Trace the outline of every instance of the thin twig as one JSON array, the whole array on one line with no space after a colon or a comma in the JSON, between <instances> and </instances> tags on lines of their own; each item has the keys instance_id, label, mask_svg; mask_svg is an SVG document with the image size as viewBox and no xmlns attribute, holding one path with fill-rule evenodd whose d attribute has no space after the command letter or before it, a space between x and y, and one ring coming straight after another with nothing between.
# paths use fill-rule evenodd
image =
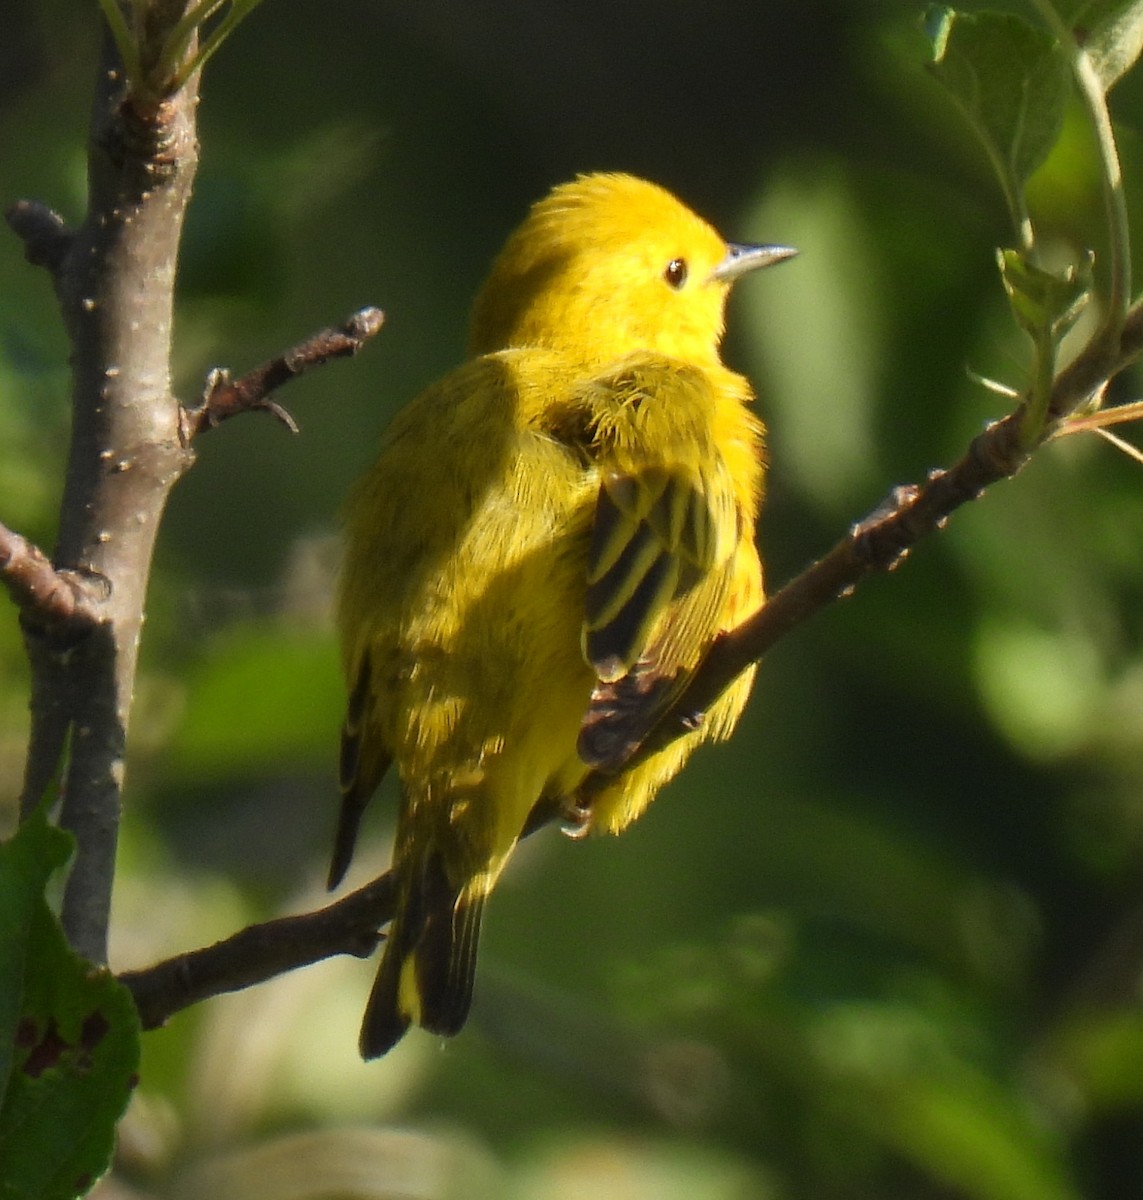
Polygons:
<instances>
[{"instance_id":1,"label":"thin twig","mask_svg":"<svg viewBox=\"0 0 1143 1200\"><path fill-rule=\"evenodd\" d=\"M339 954L367 957L376 947L379 929L392 918L396 897L395 880L389 871L361 889L316 912L277 919L249 927L216 944L163 961L146 969L122 973L119 977L133 995L144 1029L156 1029L179 1011L208 997L256 985L287 971Z\"/></svg>"},{"instance_id":2,"label":"thin twig","mask_svg":"<svg viewBox=\"0 0 1143 1200\"><path fill-rule=\"evenodd\" d=\"M208 377L201 405L193 409L184 409L182 415L182 432L184 443L239 413L255 410L267 411L293 432L298 432L296 423L286 410L268 398L271 393L310 369L336 358L355 355L379 332L384 320L383 311L374 307L366 307L353 314L342 325L325 329L236 379L232 379L224 368L216 368Z\"/></svg>"},{"instance_id":3,"label":"thin twig","mask_svg":"<svg viewBox=\"0 0 1143 1200\"><path fill-rule=\"evenodd\" d=\"M1023 449L1020 428L1024 409L1022 405L977 436L962 459L947 471L933 471L924 485L898 487L869 517L855 525L826 555L768 599L763 608L729 634L716 641L699 669L646 737L607 774L593 773L578 790L585 804L612 779L616 771L628 769L692 729L734 679L755 662L782 637L836 599L851 595L867 574L894 569L921 538L944 526L954 510L980 496L989 485L1018 473L1035 448ZM1105 387L1109 378L1127 367L1139 355L1143 320L1143 305L1135 305L1124 322L1117 359L1109 371L1106 349L1097 340L1056 378L1046 405L1050 420L1036 445L1051 439L1059 425Z\"/></svg>"},{"instance_id":4,"label":"thin twig","mask_svg":"<svg viewBox=\"0 0 1143 1200\"><path fill-rule=\"evenodd\" d=\"M368 954L376 940L376 931L392 918L395 899L394 878L388 872L363 889L319 912L249 927L225 941L120 977L134 994L145 1028L154 1028L182 1008L215 994L251 986L275 975L340 953ZM686 730L680 716L712 701L735 676L768 647L871 570L900 562L909 542L940 522L930 511L922 523L916 515L926 509L926 489L905 489L894 493L891 506L860 523L825 557L771 598L753 621L720 642L682 699L639 749L637 758L649 754ZM995 446L975 444L967 457L978 464L959 478L954 472L935 474L927 488L960 495L960 502L971 497L959 489L976 487L971 478L999 477L984 455ZM524 833L530 834L560 815L559 807L537 808ZM609 782L609 777L594 773L581 788L586 797ZM1008 433L991 435L997 445L1011 438L1014 425L1009 417Z\"/></svg>"},{"instance_id":5,"label":"thin twig","mask_svg":"<svg viewBox=\"0 0 1143 1200\"><path fill-rule=\"evenodd\" d=\"M947 471L933 471L924 485L897 487L877 510L855 525L825 556L772 596L753 618L715 644L702 667L674 705L627 761L629 767L694 727L694 721L736 677L782 637L837 598L850 595L868 573L895 568L919 539L944 525L953 510L979 496L988 485L1016 473L1031 456L1019 447L1020 408L976 437L963 458ZM393 875L389 871L364 888L318 912L252 926L219 943L121 976L135 997L145 1029L156 1027L177 1011L209 996L248 987L284 972L339 954L368 955L376 943L376 931L392 918L396 899ZM1060 422L1106 384L1105 352L1097 346L1080 355L1056 380L1049 409ZM1113 374L1127 366L1143 349L1143 306L1136 306L1127 317ZM533 811L522 837L567 814L563 804L541 804ZM613 777L596 771L580 788L585 803Z\"/></svg>"},{"instance_id":6,"label":"thin twig","mask_svg":"<svg viewBox=\"0 0 1143 1200\"><path fill-rule=\"evenodd\" d=\"M57 570L41 549L0 523L0 579L25 621L40 630L80 634L99 622L98 607L105 591L95 580L72 571Z\"/></svg>"},{"instance_id":7,"label":"thin twig","mask_svg":"<svg viewBox=\"0 0 1143 1200\"><path fill-rule=\"evenodd\" d=\"M1097 427L1092 430L1122 453L1143 465L1143 451L1124 439L1112 433L1107 428Z\"/></svg>"}]
</instances>

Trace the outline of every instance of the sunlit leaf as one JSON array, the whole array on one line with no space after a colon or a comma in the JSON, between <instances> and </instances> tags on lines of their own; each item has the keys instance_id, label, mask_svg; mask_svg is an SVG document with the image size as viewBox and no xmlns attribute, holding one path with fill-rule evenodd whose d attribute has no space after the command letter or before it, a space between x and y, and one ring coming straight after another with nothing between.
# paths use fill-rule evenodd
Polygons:
<instances>
[{"instance_id":1,"label":"sunlit leaf","mask_svg":"<svg viewBox=\"0 0 1143 1200\"><path fill-rule=\"evenodd\" d=\"M1135 63L1143 52L1143 0L1132 1L1114 6L1113 11L1092 30L1085 44L1085 48L1094 65L1105 90L1109 90Z\"/></svg>"},{"instance_id":2,"label":"sunlit leaf","mask_svg":"<svg viewBox=\"0 0 1143 1200\"><path fill-rule=\"evenodd\" d=\"M1056 344L1072 327L1091 297L1093 259L1090 255L1078 265L1072 265L1060 271L1048 271L1029 262L1026 256L1015 250L999 250L997 256L1002 281L1017 322L1037 342L1047 339Z\"/></svg>"},{"instance_id":3,"label":"sunlit leaf","mask_svg":"<svg viewBox=\"0 0 1143 1200\"><path fill-rule=\"evenodd\" d=\"M992 12L960 13L940 5L929 9L925 21L933 56L928 68L964 113L981 140L1007 195L1015 195L1046 157L1060 134L1071 86L1067 63L1055 40L1045 30L1015 15Z\"/></svg>"}]
</instances>

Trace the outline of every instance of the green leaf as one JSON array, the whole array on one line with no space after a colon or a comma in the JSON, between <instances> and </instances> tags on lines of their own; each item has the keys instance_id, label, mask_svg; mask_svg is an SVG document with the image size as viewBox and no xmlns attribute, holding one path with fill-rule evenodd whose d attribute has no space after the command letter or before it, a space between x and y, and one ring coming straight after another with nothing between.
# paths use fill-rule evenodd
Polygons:
<instances>
[{"instance_id":1,"label":"green leaf","mask_svg":"<svg viewBox=\"0 0 1143 1200\"><path fill-rule=\"evenodd\" d=\"M930 8L924 18L934 57L927 66L968 118L999 175L1006 195L1012 200L1035 169L1044 161L1060 134L1071 86L1068 64L1056 41L1044 30L1015 15L986 11L967 15L938 5Z\"/></svg>"},{"instance_id":2,"label":"green leaf","mask_svg":"<svg viewBox=\"0 0 1143 1200\"><path fill-rule=\"evenodd\" d=\"M49 876L67 860L70 850L70 837L50 825L42 815L38 814L23 824L14 839L0 845L0 1107L3 1103L13 1063L16 1035L20 1019L29 937Z\"/></svg>"},{"instance_id":3,"label":"green leaf","mask_svg":"<svg viewBox=\"0 0 1143 1200\"><path fill-rule=\"evenodd\" d=\"M998 250L997 256L1001 277L1017 322L1038 344L1048 341L1055 347L1074 324L1091 297L1093 256L1089 254L1082 263L1057 272L1049 271L1031 264L1022 252L1015 250Z\"/></svg>"},{"instance_id":4,"label":"green leaf","mask_svg":"<svg viewBox=\"0 0 1143 1200\"><path fill-rule=\"evenodd\" d=\"M42 893L50 874L67 859L70 840L38 813L23 823L14 839L0 847L0 1131L0 1196L5 1200L68 1200L89 1190L111 1162L116 1124L130 1097L139 1063L139 1023L130 995L105 968L95 968L72 952Z\"/></svg>"},{"instance_id":5,"label":"green leaf","mask_svg":"<svg viewBox=\"0 0 1143 1200\"><path fill-rule=\"evenodd\" d=\"M1082 43L1096 70L1105 92L1109 90L1135 63L1143 52L1143 0L1130 0L1112 6L1109 14L1091 28Z\"/></svg>"}]
</instances>

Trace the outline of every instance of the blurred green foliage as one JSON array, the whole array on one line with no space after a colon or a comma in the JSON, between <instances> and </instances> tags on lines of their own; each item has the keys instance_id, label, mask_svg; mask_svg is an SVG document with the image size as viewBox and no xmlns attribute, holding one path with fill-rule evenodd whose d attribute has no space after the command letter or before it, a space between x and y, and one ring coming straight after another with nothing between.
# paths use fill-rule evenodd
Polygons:
<instances>
[{"instance_id":1,"label":"blurred green foliage","mask_svg":"<svg viewBox=\"0 0 1143 1200\"><path fill-rule=\"evenodd\" d=\"M141 1085L121 1136L119 1178L155 1195L592 1198L1122 1200L1143 1181L1143 472L1095 436L1048 446L1021 475L969 506L889 578L874 579L772 651L735 740L703 753L622 840L572 844L549 832L526 843L491 907L474 1020L445 1050L420 1034L369 1067L353 1057L370 964L335 961L187 1013L145 1040ZM170 506L156 566L133 740L113 961L124 968L206 943L253 919L318 904L335 804L334 759L341 700L328 608L338 504L395 408L460 357L467 305L500 241L535 196L581 169L627 169L665 183L732 237L795 243L800 259L743 286L732 308L727 357L757 381L772 461L762 538L772 587L799 570L897 485L951 461L1005 404L968 372L1023 387L1028 349L1008 314L993 251L1013 242L1007 206L976 140L927 73L916 0L586 4L340 3L262 4L207 68L201 110L202 170L186 233L177 334L180 394L192 400L210 365L242 370L367 302L387 310L386 329L363 357L308 376L281 396L303 427L298 439L253 416L211 434ZM94 2L8 0L0 49L0 182L5 204L25 194L80 215L85 127L99 34ZM50 545L66 422L66 351L46 276L27 268L10 236L0 240L0 519ZM1104 248L1089 136L1074 111L1028 189L1034 220L1064 262ZM27 699L17 631L0 622L0 794L16 795ZM1131 211L1143 215L1138 71L1115 89ZM392 795L378 800L359 880L384 867Z\"/></svg>"}]
</instances>

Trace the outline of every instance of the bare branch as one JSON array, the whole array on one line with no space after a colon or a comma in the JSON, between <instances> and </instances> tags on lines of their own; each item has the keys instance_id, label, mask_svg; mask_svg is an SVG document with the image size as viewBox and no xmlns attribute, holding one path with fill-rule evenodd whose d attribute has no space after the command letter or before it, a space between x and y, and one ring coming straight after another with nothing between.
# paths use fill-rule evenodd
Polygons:
<instances>
[{"instance_id":1,"label":"bare branch","mask_svg":"<svg viewBox=\"0 0 1143 1200\"><path fill-rule=\"evenodd\" d=\"M57 570L40 548L0 523L0 579L19 610L25 623L38 629L78 634L90 629L99 620L98 605L106 596L106 585L96 577L81 575L74 571Z\"/></svg>"},{"instance_id":2,"label":"bare branch","mask_svg":"<svg viewBox=\"0 0 1143 1200\"><path fill-rule=\"evenodd\" d=\"M1017 473L1032 454L1020 444L1021 408L974 438L963 458L948 470L933 471L923 486L900 486L870 515L853 526L825 556L772 596L755 616L717 642L683 694L620 767L628 768L691 729L726 686L779 640L826 605L851 593L868 573L894 569L921 538L944 526L957 507L980 496L990 484ZM377 941L377 930L392 918L396 897L392 872L319 912L249 927L223 942L120 977L134 994L145 1028L155 1028L175 1012L209 996L250 986L284 972L336 954L368 955ZM1053 421L1062 421L1105 386L1107 380L1143 352L1143 308L1140 304L1127 316L1117 361L1109 364L1099 347L1089 349L1058 376L1050 400ZM543 799L537 804L520 836L528 836L552 821L575 817L567 799ZM589 808L592 797L614 777L596 770L582 784L573 802ZM1053 436L1049 426L1043 440Z\"/></svg>"},{"instance_id":3,"label":"bare branch","mask_svg":"<svg viewBox=\"0 0 1143 1200\"><path fill-rule=\"evenodd\" d=\"M118 976L133 994L145 1030L162 1026L174 1013L213 995L244 989L289 971L341 953L366 958L376 947L379 929L393 917L396 895L395 878L389 871L366 886L317 912L282 918L249 927L216 944L169 959L142 970L126 972Z\"/></svg>"},{"instance_id":4,"label":"bare branch","mask_svg":"<svg viewBox=\"0 0 1143 1200\"><path fill-rule=\"evenodd\" d=\"M0 530L0 579L20 605L32 676L32 723L21 808L28 813L62 772L60 824L76 836L77 853L65 886L60 918L72 946L93 963L105 961L107 929L138 647L155 536L171 488L193 462L189 437L242 410L264 407L292 428L292 419L267 395L311 366L358 350L381 327L381 312L365 308L336 330L327 330L234 383L215 372L201 409L187 415L171 393L170 369L174 282L182 224L197 165L197 70L172 82L167 75L195 54L194 33L206 10L186 0L161 0L133 30L127 74L107 33L89 133L87 212L74 233L48 206L24 199L6 213L31 262L49 268L71 347L73 418L57 545L49 557L13 534ZM65 622L85 623L88 636L62 644L55 634Z\"/></svg>"},{"instance_id":5,"label":"bare branch","mask_svg":"<svg viewBox=\"0 0 1143 1200\"><path fill-rule=\"evenodd\" d=\"M1021 433L1023 405L976 437L961 460L948 470L933 471L923 486L899 486L872 514L854 526L825 556L768 599L762 610L715 643L701 667L654 727L607 773L596 771L579 788L579 802L590 808L590 800L620 771L662 749L694 727L731 682L783 636L835 600L850 595L868 573L894 569L921 538L945 526L951 514L964 503L978 498L989 485L1018 473L1036 448L1051 439L1062 421L1105 389L1108 381L1143 353L1143 303L1129 312L1121 336L1118 355L1111 362L1099 342L1093 343L1056 377L1049 400L1047 425L1037 446L1024 449ZM529 829L560 815L550 807L533 813Z\"/></svg>"},{"instance_id":6,"label":"bare branch","mask_svg":"<svg viewBox=\"0 0 1143 1200\"><path fill-rule=\"evenodd\" d=\"M320 366L333 359L357 354L381 328L385 316L379 308L366 307L353 314L342 325L325 329L233 381L225 368L216 368L208 377L201 406L182 411L182 435L185 443L241 412L262 410L268 412L294 433L299 432L296 423L285 409L268 398L269 394L312 368Z\"/></svg>"},{"instance_id":7,"label":"bare branch","mask_svg":"<svg viewBox=\"0 0 1143 1200\"><path fill-rule=\"evenodd\" d=\"M32 671L32 730L23 798L26 809L65 765L60 823L76 836L77 852L64 890L61 918L71 946L92 962L104 961L125 763L126 740L149 571L155 536L169 491L193 459L179 438L179 413L169 385L175 268L183 218L197 163L195 82L143 112L124 94L121 67L106 45L92 115L88 160L89 205L73 236L46 206L24 201L9 212L9 220L23 239L29 257L50 267L69 341L72 376L72 426L58 537L51 558L60 577L107 581L98 624L65 652L29 620L23 623Z\"/></svg>"},{"instance_id":8,"label":"bare branch","mask_svg":"<svg viewBox=\"0 0 1143 1200\"><path fill-rule=\"evenodd\" d=\"M1027 459L1018 448L1019 414L1012 414L977 437L962 460L947 471L934 471L924 486L898 486L874 512L853 527L827 554L769 598L761 610L730 633L717 640L698 671L669 710L625 765L646 757L696 726L701 717L736 677L790 631L839 598L849 597L867 574L895 569L922 537L944 526L950 514L963 504L980 496L988 484L1015 473ZM607 783L603 778L590 785L589 792Z\"/></svg>"}]
</instances>

